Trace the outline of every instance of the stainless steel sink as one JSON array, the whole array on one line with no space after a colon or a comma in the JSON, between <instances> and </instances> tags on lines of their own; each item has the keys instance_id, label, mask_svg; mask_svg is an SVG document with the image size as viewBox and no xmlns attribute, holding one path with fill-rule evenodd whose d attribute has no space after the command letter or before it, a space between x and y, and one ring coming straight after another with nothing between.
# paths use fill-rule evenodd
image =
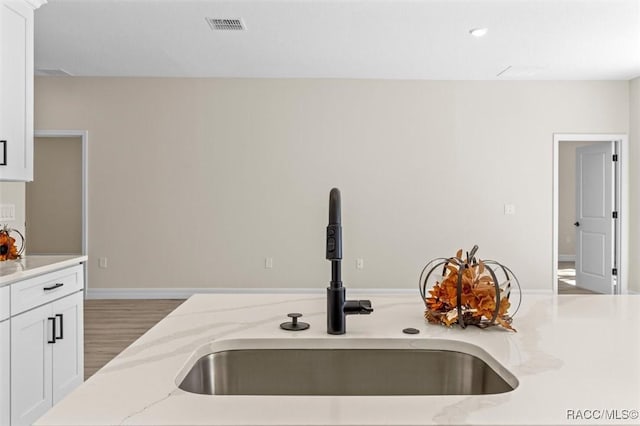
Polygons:
<instances>
[{"instance_id":1,"label":"stainless steel sink","mask_svg":"<svg viewBox=\"0 0 640 426\"><path fill-rule=\"evenodd\" d=\"M208 354L198 359L178 386L182 389L191 393L214 395L448 395L470 395L497 394L512 391L517 385L517 380L511 376L511 385L483 360L473 355L452 350L412 349L254 349L226 350Z\"/></svg>"}]
</instances>

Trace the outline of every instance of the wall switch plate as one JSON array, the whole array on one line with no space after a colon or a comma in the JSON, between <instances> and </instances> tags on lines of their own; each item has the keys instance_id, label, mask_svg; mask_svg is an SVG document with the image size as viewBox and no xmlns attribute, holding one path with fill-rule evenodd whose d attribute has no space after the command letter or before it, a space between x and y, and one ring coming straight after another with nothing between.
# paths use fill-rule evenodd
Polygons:
<instances>
[{"instance_id":1,"label":"wall switch plate","mask_svg":"<svg viewBox=\"0 0 640 426\"><path fill-rule=\"evenodd\" d=\"M356 261L356 269L361 270L364 268L364 260L361 258L357 258Z\"/></svg>"},{"instance_id":2,"label":"wall switch plate","mask_svg":"<svg viewBox=\"0 0 640 426\"><path fill-rule=\"evenodd\" d=\"M99 260L99 268L106 269L108 265L108 259L105 257L100 257Z\"/></svg>"},{"instance_id":3,"label":"wall switch plate","mask_svg":"<svg viewBox=\"0 0 640 426\"><path fill-rule=\"evenodd\" d=\"M13 204L0 204L0 223L11 221L15 221L15 205Z\"/></svg>"},{"instance_id":4,"label":"wall switch plate","mask_svg":"<svg viewBox=\"0 0 640 426\"><path fill-rule=\"evenodd\" d=\"M273 267L273 258L269 257L267 257L265 258L264 267L266 269L272 269Z\"/></svg>"},{"instance_id":5,"label":"wall switch plate","mask_svg":"<svg viewBox=\"0 0 640 426\"><path fill-rule=\"evenodd\" d=\"M515 205L513 204L504 204L504 214L507 215L514 215L516 210Z\"/></svg>"}]
</instances>

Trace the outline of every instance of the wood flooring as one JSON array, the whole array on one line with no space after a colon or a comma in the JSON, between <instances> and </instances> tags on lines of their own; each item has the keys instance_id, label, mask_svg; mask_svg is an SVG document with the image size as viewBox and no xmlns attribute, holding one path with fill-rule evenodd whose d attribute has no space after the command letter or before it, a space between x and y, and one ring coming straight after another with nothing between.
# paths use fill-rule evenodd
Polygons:
<instances>
[{"instance_id":1,"label":"wood flooring","mask_svg":"<svg viewBox=\"0 0 640 426\"><path fill-rule=\"evenodd\" d=\"M84 313L85 363L85 380L87 379L163 318L180 305L184 300L165 299L123 300L98 300L90 299L85 301Z\"/></svg>"},{"instance_id":2,"label":"wood flooring","mask_svg":"<svg viewBox=\"0 0 640 426\"><path fill-rule=\"evenodd\" d=\"M558 294L599 294L577 286L575 284L576 277L575 276L575 262L558 262Z\"/></svg>"}]
</instances>

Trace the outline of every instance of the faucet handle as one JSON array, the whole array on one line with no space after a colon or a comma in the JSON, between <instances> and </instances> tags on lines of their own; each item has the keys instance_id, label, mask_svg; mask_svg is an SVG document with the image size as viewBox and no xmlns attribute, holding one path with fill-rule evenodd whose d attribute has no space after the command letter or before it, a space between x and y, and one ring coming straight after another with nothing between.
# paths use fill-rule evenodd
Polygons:
<instances>
[{"instance_id":1,"label":"faucet handle","mask_svg":"<svg viewBox=\"0 0 640 426\"><path fill-rule=\"evenodd\" d=\"M344 313L348 315L353 314L361 314L367 315L372 313L373 309L370 300L352 300L350 301L346 301L344 305Z\"/></svg>"},{"instance_id":2,"label":"faucet handle","mask_svg":"<svg viewBox=\"0 0 640 426\"><path fill-rule=\"evenodd\" d=\"M369 314L374 311L373 310L370 300L362 300L358 301L361 312L359 313L364 314Z\"/></svg>"}]
</instances>

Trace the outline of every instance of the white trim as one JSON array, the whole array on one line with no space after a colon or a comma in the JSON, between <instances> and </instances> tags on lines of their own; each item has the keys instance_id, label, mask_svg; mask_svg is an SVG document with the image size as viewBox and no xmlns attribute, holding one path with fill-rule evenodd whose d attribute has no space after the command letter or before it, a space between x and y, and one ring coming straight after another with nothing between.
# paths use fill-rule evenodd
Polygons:
<instances>
[{"instance_id":1,"label":"white trim","mask_svg":"<svg viewBox=\"0 0 640 426\"><path fill-rule=\"evenodd\" d=\"M549 296L554 295L553 291L550 289L522 289L522 292L523 296L530 295L545 295Z\"/></svg>"},{"instance_id":2,"label":"white trim","mask_svg":"<svg viewBox=\"0 0 640 426\"><path fill-rule=\"evenodd\" d=\"M575 262L576 256L574 255L565 255L559 254L558 257L558 261L561 262Z\"/></svg>"},{"instance_id":3,"label":"white trim","mask_svg":"<svg viewBox=\"0 0 640 426\"><path fill-rule=\"evenodd\" d=\"M30 5L33 9L37 9L43 5L47 3L47 0L24 0L26 3Z\"/></svg>"},{"instance_id":4,"label":"white trim","mask_svg":"<svg viewBox=\"0 0 640 426\"><path fill-rule=\"evenodd\" d=\"M628 294L628 280L626 268L628 262L628 200L629 194L628 190L629 162L628 154L629 150L628 143L628 138L626 134L573 134L553 133L553 153L552 222L552 290L555 295L558 291L558 282L557 265L559 257L558 252L558 228L559 198L558 194L559 182L559 143L567 141L591 141L595 142L608 141L620 141L618 154L619 158L617 199L619 203L619 219L617 230L618 251L619 255L618 262L618 282L621 284L617 294Z\"/></svg>"},{"instance_id":5,"label":"white trim","mask_svg":"<svg viewBox=\"0 0 640 426\"><path fill-rule=\"evenodd\" d=\"M88 189L89 185L88 178L88 131L84 130L34 130L34 137L46 138L69 137L80 137L82 146L82 243L82 255L88 256L88 194ZM84 287L86 295L88 287L88 262L84 262L84 267Z\"/></svg>"},{"instance_id":6,"label":"white trim","mask_svg":"<svg viewBox=\"0 0 640 426\"><path fill-rule=\"evenodd\" d=\"M300 294L314 296L323 296L327 294L325 288L96 288L87 290L86 299L186 299L195 294ZM371 289L351 288L346 290L349 295L359 296L372 295L380 296L409 295L414 295L419 298L419 292L417 288L413 289ZM551 289L533 289L529 290L523 289L523 295L529 294L552 295Z\"/></svg>"}]
</instances>

